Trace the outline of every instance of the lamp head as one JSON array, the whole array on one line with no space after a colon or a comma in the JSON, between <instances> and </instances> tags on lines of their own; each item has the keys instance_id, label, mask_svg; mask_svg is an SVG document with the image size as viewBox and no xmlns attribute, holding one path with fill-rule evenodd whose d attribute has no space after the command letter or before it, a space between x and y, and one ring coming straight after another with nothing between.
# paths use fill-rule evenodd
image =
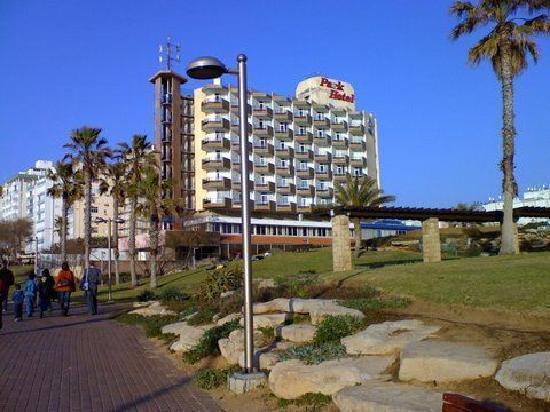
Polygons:
<instances>
[{"instance_id":1,"label":"lamp head","mask_svg":"<svg viewBox=\"0 0 550 412\"><path fill-rule=\"evenodd\" d=\"M196 59L188 64L187 69L187 74L190 78L199 79L213 79L221 77L224 74L228 72L227 68L220 60L215 57L209 56L204 56Z\"/></svg>"}]
</instances>

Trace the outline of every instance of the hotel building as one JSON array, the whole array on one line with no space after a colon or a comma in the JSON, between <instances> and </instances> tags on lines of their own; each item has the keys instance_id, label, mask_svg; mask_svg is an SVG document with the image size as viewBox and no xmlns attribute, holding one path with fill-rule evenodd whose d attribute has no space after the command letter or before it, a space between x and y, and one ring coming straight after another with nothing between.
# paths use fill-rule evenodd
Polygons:
<instances>
[{"instance_id":1,"label":"hotel building","mask_svg":"<svg viewBox=\"0 0 550 412\"><path fill-rule=\"evenodd\" d=\"M334 204L336 183L345 181L347 175L357 176L368 175L379 181L379 168L376 118L370 113L357 110L355 91L350 83L317 76L302 80L297 86L295 96L286 97L273 93L251 91L248 100L249 113L248 124L249 134L250 198L253 205L252 228L252 243L259 253L266 248L302 245L330 245L331 222L307 221L307 214L317 205ZM172 190L165 194L186 207L194 216L183 219L175 217L164 229L201 228L216 235L211 243L202 244L201 249L227 256L238 252L241 241L240 207L242 203L239 125L237 87L222 84L217 80L186 95L180 87L188 80L173 71L164 70L156 73L150 80L155 86L155 145L160 154L161 176L172 181Z\"/></svg>"}]
</instances>

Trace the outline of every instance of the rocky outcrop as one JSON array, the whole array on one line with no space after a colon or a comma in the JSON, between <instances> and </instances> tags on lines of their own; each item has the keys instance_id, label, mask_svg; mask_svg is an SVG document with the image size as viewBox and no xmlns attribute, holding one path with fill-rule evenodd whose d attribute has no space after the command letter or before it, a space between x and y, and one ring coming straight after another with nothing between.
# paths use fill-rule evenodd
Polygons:
<instances>
[{"instance_id":1,"label":"rocky outcrop","mask_svg":"<svg viewBox=\"0 0 550 412\"><path fill-rule=\"evenodd\" d=\"M506 389L518 391L531 398L542 399L550 403L550 351L548 352L539 352L521 356L510 359L502 363L501 369L497 372L495 379Z\"/></svg>"},{"instance_id":2,"label":"rocky outcrop","mask_svg":"<svg viewBox=\"0 0 550 412\"><path fill-rule=\"evenodd\" d=\"M227 339L222 339L217 342L222 356L226 359L229 364L244 364L244 337L242 328L230 333ZM255 356L258 356L266 350L261 348L263 339L263 335L258 331L254 331L253 340L254 340Z\"/></svg>"},{"instance_id":3,"label":"rocky outcrop","mask_svg":"<svg viewBox=\"0 0 550 412\"><path fill-rule=\"evenodd\" d=\"M179 336L179 340L172 343L170 349L175 352L186 351L193 349L198 344L205 332L213 327L215 325L209 325L193 326L189 325L185 322L180 322L168 325L167 325L162 328L162 333L171 333Z\"/></svg>"},{"instance_id":4,"label":"rocky outcrop","mask_svg":"<svg viewBox=\"0 0 550 412\"><path fill-rule=\"evenodd\" d=\"M312 341L314 337L316 331L316 327L312 325L308 324L294 324L290 325L282 326L277 329L277 333L283 340L298 343L303 343Z\"/></svg>"},{"instance_id":5,"label":"rocky outcrop","mask_svg":"<svg viewBox=\"0 0 550 412\"><path fill-rule=\"evenodd\" d=\"M398 353L408 344L423 340L438 331L441 328L437 326L428 326L418 320L399 320L401 321L387 322L379 324L371 325L365 330L344 338L341 341L346 348L347 354L358 355L381 355Z\"/></svg>"},{"instance_id":6,"label":"rocky outcrop","mask_svg":"<svg viewBox=\"0 0 550 412\"><path fill-rule=\"evenodd\" d=\"M226 324L235 320L239 320L243 316L239 313L233 313L217 320L217 322L216 322L218 326L222 326Z\"/></svg>"},{"instance_id":7,"label":"rocky outcrop","mask_svg":"<svg viewBox=\"0 0 550 412\"><path fill-rule=\"evenodd\" d=\"M287 314L270 314L266 315L253 315L253 329L264 328L275 328L284 324L287 319ZM243 326L244 324L244 318L241 318L240 325Z\"/></svg>"},{"instance_id":8,"label":"rocky outcrop","mask_svg":"<svg viewBox=\"0 0 550 412\"><path fill-rule=\"evenodd\" d=\"M442 408L442 396L439 392L429 389L411 386L404 384L389 382L375 382L366 383L360 386L348 387L341 390L333 396L333 401L342 412L440 412Z\"/></svg>"},{"instance_id":9,"label":"rocky outcrop","mask_svg":"<svg viewBox=\"0 0 550 412\"><path fill-rule=\"evenodd\" d=\"M319 393L327 395L333 395L343 388L356 385L374 379L389 379L390 375L383 373L393 361L393 357L366 357L361 359L347 358L331 361L327 361L317 365L308 365L298 360L291 360L278 363L274 365L269 376L269 387L276 397L287 399L296 399L308 393Z\"/></svg>"},{"instance_id":10,"label":"rocky outcrop","mask_svg":"<svg viewBox=\"0 0 550 412\"><path fill-rule=\"evenodd\" d=\"M440 341L424 341L412 343L406 346L401 353L399 379L403 381L414 380L429 382L435 381L439 382L458 381L488 377L493 375L497 367L497 362L485 349L460 343Z\"/></svg>"}]
</instances>

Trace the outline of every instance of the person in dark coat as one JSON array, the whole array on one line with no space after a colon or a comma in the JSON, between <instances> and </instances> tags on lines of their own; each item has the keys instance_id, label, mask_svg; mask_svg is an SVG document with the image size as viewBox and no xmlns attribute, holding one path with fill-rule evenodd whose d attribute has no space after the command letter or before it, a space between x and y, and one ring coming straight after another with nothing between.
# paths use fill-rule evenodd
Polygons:
<instances>
[{"instance_id":1,"label":"person in dark coat","mask_svg":"<svg viewBox=\"0 0 550 412\"><path fill-rule=\"evenodd\" d=\"M1 306L0 310L7 311L8 302L9 288L14 285L15 281L14 275L12 271L8 269L8 263L6 260L2 260L2 265L0 269L0 277L2 285L2 289L0 291L0 306Z\"/></svg>"},{"instance_id":2,"label":"person in dark coat","mask_svg":"<svg viewBox=\"0 0 550 412\"><path fill-rule=\"evenodd\" d=\"M101 273L100 269L96 268L94 263L90 261L89 267L85 271L83 282L83 288L85 291L88 308L88 314L93 315L97 315L97 288L101 281Z\"/></svg>"},{"instance_id":3,"label":"person in dark coat","mask_svg":"<svg viewBox=\"0 0 550 412\"><path fill-rule=\"evenodd\" d=\"M44 269L40 278L38 288L38 295L40 314L40 318L44 317L44 312L51 307L51 299L53 287L53 282L48 280L49 271L48 269ZM50 275L49 278L53 281L53 279Z\"/></svg>"}]
</instances>

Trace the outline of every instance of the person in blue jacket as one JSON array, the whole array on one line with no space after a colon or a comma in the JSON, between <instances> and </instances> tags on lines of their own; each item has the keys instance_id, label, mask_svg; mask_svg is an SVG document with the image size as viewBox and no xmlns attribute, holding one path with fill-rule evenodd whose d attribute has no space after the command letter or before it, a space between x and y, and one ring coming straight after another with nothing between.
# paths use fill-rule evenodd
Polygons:
<instances>
[{"instance_id":1,"label":"person in blue jacket","mask_svg":"<svg viewBox=\"0 0 550 412\"><path fill-rule=\"evenodd\" d=\"M15 322L23 321L22 320L23 314L24 294L19 283L18 282L15 286L15 290L13 294L12 299L14 304Z\"/></svg>"},{"instance_id":2,"label":"person in blue jacket","mask_svg":"<svg viewBox=\"0 0 550 412\"><path fill-rule=\"evenodd\" d=\"M24 296L24 300L25 312L28 317L32 317L34 308L34 300L36 295L38 291L38 287L35 281L35 275L33 272L29 272L28 277L24 284L23 290Z\"/></svg>"}]
</instances>

